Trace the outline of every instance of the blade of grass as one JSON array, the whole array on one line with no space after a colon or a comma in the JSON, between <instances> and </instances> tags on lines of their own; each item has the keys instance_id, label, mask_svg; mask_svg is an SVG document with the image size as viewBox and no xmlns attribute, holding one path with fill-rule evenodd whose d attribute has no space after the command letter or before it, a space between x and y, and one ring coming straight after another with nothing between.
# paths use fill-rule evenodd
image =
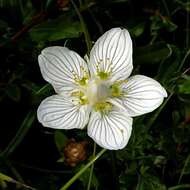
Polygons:
<instances>
[{"instance_id":1,"label":"blade of grass","mask_svg":"<svg viewBox=\"0 0 190 190\"><path fill-rule=\"evenodd\" d=\"M88 183L87 190L90 190L92 178L93 174L94 164L92 164L90 170L90 174ZM94 158L96 153L96 144L94 141L94 145L92 157Z\"/></svg>"},{"instance_id":2,"label":"blade of grass","mask_svg":"<svg viewBox=\"0 0 190 190\"><path fill-rule=\"evenodd\" d=\"M165 0L162 0L163 5L166 13L169 18L170 18L170 14L167 4Z\"/></svg>"},{"instance_id":3,"label":"blade of grass","mask_svg":"<svg viewBox=\"0 0 190 190\"><path fill-rule=\"evenodd\" d=\"M47 84L45 85L36 92L35 91L35 95L39 95L45 93L43 92L47 92L46 91L50 86L50 84Z\"/></svg>"},{"instance_id":4,"label":"blade of grass","mask_svg":"<svg viewBox=\"0 0 190 190\"><path fill-rule=\"evenodd\" d=\"M181 190L183 188L184 189L185 188L189 189L190 188L190 184L181 184L183 185L179 185L172 187L168 188L168 190L179 190L177 189Z\"/></svg>"},{"instance_id":5,"label":"blade of grass","mask_svg":"<svg viewBox=\"0 0 190 190\"><path fill-rule=\"evenodd\" d=\"M138 183L136 187L136 190L144 190L144 183L142 179L142 176L140 175L138 175Z\"/></svg>"},{"instance_id":6,"label":"blade of grass","mask_svg":"<svg viewBox=\"0 0 190 190\"><path fill-rule=\"evenodd\" d=\"M187 166L190 161L190 154L189 154L186 159L184 165L184 166L180 174L180 176L178 180L178 184L180 184L182 178L185 172Z\"/></svg>"},{"instance_id":7,"label":"blade of grass","mask_svg":"<svg viewBox=\"0 0 190 190\"><path fill-rule=\"evenodd\" d=\"M0 155L1 156L6 157L13 153L13 152L18 146L21 142L31 127L35 119L36 115L36 113L32 111L29 111L29 112L25 118L16 134L10 142L6 148Z\"/></svg>"},{"instance_id":8,"label":"blade of grass","mask_svg":"<svg viewBox=\"0 0 190 190\"><path fill-rule=\"evenodd\" d=\"M9 159L6 158L2 158L2 162L3 160L4 162L8 167L14 176L15 176L16 180L20 181L20 182L24 183L24 181L21 175L20 174L17 170L12 164L9 160Z\"/></svg>"},{"instance_id":9,"label":"blade of grass","mask_svg":"<svg viewBox=\"0 0 190 190\"><path fill-rule=\"evenodd\" d=\"M89 55L92 45L89 33L84 20L79 10L73 0L71 0L71 2L79 18L83 31L84 34L87 47L87 49L88 55Z\"/></svg>"},{"instance_id":10,"label":"blade of grass","mask_svg":"<svg viewBox=\"0 0 190 190\"><path fill-rule=\"evenodd\" d=\"M63 186L59 189L61 190L65 190L72 185L74 181L78 179L78 177L82 175L82 172L83 174L86 170L88 168L103 154L106 150L107 149L103 149L93 158L91 159L93 160L91 160L80 170Z\"/></svg>"},{"instance_id":11,"label":"blade of grass","mask_svg":"<svg viewBox=\"0 0 190 190\"><path fill-rule=\"evenodd\" d=\"M181 62L181 63L178 70L180 71L183 67L186 61L186 60L190 54L190 50L189 48L185 55Z\"/></svg>"},{"instance_id":12,"label":"blade of grass","mask_svg":"<svg viewBox=\"0 0 190 190\"><path fill-rule=\"evenodd\" d=\"M11 183L14 183L19 185L28 189L35 190L37 190L35 188L31 187L20 182L15 180L12 178L0 172L0 178L3 182L4 181Z\"/></svg>"}]
</instances>

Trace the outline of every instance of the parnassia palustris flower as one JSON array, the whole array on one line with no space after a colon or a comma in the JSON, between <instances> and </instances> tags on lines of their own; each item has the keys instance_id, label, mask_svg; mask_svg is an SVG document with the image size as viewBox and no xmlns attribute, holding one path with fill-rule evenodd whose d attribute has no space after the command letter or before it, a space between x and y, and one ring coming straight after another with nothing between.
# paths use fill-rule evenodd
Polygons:
<instances>
[{"instance_id":1,"label":"parnassia palustris flower","mask_svg":"<svg viewBox=\"0 0 190 190\"><path fill-rule=\"evenodd\" d=\"M132 125L132 117L138 116L152 111L162 104L164 97L168 97L166 91L158 82L151 78L141 75L136 75L129 77L133 69L132 58L132 41L128 31L120 28L113 28L105 33L97 40L92 49L88 61L86 61L73 51L65 47L59 47L57 46L45 48L39 56L38 60L43 78L53 86L57 94L46 98L40 105L37 112L38 119L43 126L58 129L71 129L76 128L83 129L86 125L88 134L98 145L107 149L115 150L124 148L128 142L131 135Z\"/></svg>"}]
</instances>

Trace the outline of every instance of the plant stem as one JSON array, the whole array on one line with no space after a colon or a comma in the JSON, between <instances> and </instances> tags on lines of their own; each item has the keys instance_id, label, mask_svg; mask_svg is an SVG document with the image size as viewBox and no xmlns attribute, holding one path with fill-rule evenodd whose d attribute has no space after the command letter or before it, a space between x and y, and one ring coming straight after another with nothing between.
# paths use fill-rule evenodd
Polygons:
<instances>
[{"instance_id":1,"label":"plant stem","mask_svg":"<svg viewBox=\"0 0 190 190\"><path fill-rule=\"evenodd\" d=\"M12 164L7 158L5 159L4 160L4 161L6 164L10 169L13 174L18 181L24 184L25 183L22 177L18 172L15 167L14 168Z\"/></svg>"},{"instance_id":2,"label":"plant stem","mask_svg":"<svg viewBox=\"0 0 190 190\"><path fill-rule=\"evenodd\" d=\"M184 189L185 188L189 189L190 188L190 184L181 184L183 185L179 185L172 187L168 188L168 190L178 190L179 188L179 190L183 188Z\"/></svg>"},{"instance_id":3,"label":"plant stem","mask_svg":"<svg viewBox=\"0 0 190 190\"><path fill-rule=\"evenodd\" d=\"M88 183L87 190L90 190L92 178L93 175L94 163L91 165L90 172L90 174ZM92 157L94 158L96 153L96 144L94 141L94 145Z\"/></svg>"},{"instance_id":4,"label":"plant stem","mask_svg":"<svg viewBox=\"0 0 190 190\"><path fill-rule=\"evenodd\" d=\"M0 172L0 180L12 183L19 185L25 188L25 189L36 190L37 190L37 189L27 185L15 180L12 178Z\"/></svg>"},{"instance_id":5,"label":"plant stem","mask_svg":"<svg viewBox=\"0 0 190 190\"><path fill-rule=\"evenodd\" d=\"M83 31L84 34L87 47L87 54L89 55L92 45L89 33L84 20L79 10L73 0L71 0L71 2L79 18Z\"/></svg>"},{"instance_id":6,"label":"plant stem","mask_svg":"<svg viewBox=\"0 0 190 190\"><path fill-rule=\"evenodd\" d=\"M190 54L190 48L186 53L183 59L182 60L178 70L180 71L183 67L187 58Z\"/></svg>"},{"instance_id":7,"label":"plant stem","mask_svg":"<svg viewBox=\"0 0 190 190\"><path fill-rule=\"evenodd\" d=\"M178 180L178 183L179 185L184 174L189 162L190 162L190 154L189 154L186 159L184 165L184 166L180 174L180 176Z\"/></svg>"},{"instance_id":8,"label":"plant stem","mask_svg":"<svg viewBox=\"0 0 190 190\"><path fill-rule=\"evenodd\" d=\"M65 190L72 185L74 181L78 179L81 174L85 172L87 168L88 168L102 155L106 150L107 149L103 149L93 158L92 159L92 160L88 162L85 166L74 175L64 186L59 189L61 190Z\"/></svg>"},{"instance_id":9,"label":"plant stem","mask_svg":"<svg viewBox=\"0 0 190 190\"><path fill-rule=\"evenodd\" d=\"M170 14L167 4L165 0L162 0L163 5L165 10L168 17L170 18Z\"/></svg>"}]
</instances>

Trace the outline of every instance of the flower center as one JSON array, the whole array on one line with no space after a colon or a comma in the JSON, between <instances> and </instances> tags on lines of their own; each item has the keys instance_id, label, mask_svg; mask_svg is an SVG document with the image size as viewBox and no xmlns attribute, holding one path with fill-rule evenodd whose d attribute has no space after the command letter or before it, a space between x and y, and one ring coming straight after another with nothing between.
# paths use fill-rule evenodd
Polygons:
<instances>
[{"instance_id":1,"label":"flower center","mask_svg":"<svg viewBox=\"0 0 190 190\"><path fill-rule=\"evenodd\" d=\"M100 80L92 80L91 82L90 80L86 90L86 95L90 105L93 106L98 103L105 102L109 95L110 95L109 84L107 82Z\"/></svg>"},{"instance_id":2,"label":"flower center","mask_svg":"<svg viewBox=\"0 0 190 190\"><path fill-rule=\"evenodd\" d=\"M83 84L83 82L80 86L80 89L71 93L71 94L73 97L77 97L79 101L77 102L81 105L85 105L87 104L96 111L98 111L102 113L106 113L112 110L113 105L108 101L108 98L117 98L121 96L123 94L121 89L120 86L123 82L127 82L125 80L123 81L118 81L113 84L111 84L109 80L103 80L99 78L96 78L96 79L85 81L86 84Z\"/></svg>"}]
</instances>

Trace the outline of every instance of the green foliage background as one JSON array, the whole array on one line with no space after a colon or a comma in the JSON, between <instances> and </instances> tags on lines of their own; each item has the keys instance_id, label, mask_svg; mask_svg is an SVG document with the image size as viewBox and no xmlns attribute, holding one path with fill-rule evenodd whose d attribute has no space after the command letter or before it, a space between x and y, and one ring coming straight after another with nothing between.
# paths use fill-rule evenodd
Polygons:
<instances>
[{"instance_id":1,"label":"green foliage background","mask_svg":"<svg viewBox=\"0 0 190 190\"><path fill-rule=\"evenodd\" d=\"M58 190L78 171L90 160L93 150L93 141L87 136L85 131L74 130L70 131L57 131L43 128L36 119L36 110L41 101L46 97L54 93L52 87L43 80L39 70L37 58L43 48L54 45L66 46L84 56L88 50L86 43L88 39L87 29L93 42L106 31L111 28L120 26L129 30L133 40L134 74L140 73L156 79L167 89L168 97L159 109L149 114L135 118L133 126L133 134L127 147L119 151L108 151L95 163L91 185L91 189L105 190L109 189L120 190L177 190L190 189L190 52L190 0L159 0L155 1L147 0L56 0L0 0L0 116L1 120L0 131L0 189L29 189L28 185L39 190ZM88 140L88 159L73 168L64 163L60 146L65 145L66 139ZM69 189L87 189L89 179L90 167ZM97 151L102 150L98 146Z\"/></svg>"}]
</instances>

